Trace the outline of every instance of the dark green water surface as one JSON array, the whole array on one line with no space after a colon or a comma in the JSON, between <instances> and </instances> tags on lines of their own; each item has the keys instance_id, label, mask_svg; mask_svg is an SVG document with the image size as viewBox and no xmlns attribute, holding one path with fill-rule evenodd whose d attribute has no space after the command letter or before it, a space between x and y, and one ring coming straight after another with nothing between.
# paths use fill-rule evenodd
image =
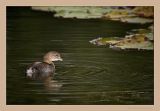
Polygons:
<instances>
[{"instance_id":1,"label":"dark green water surface","mask_svg":"<svg viewBox=\"0 0 160 111\"><path fill-rule=\"evenodd\" d=\"M95 46L89 43L89 41L100 36L108 37L113 36L123 37L126 33L132 29L147 27L149 25L130 24L104 20L85 20L54 18L51 13L35 11L30 10L30 8L24 8L8 7L7 10L7 73L7 104L52 104L50 105L59 104L85 104L83 105L92 104L107 104L105 105L114 104L153 104L154 82L153 78L154 76L153 51L118 51L110 49L105 46ZM52 50L60 52L64 61L62 62L56 62L56 73L49 86L44 85L41 81L35 81L26 79L25 72L26 67L31 63L35 61L41 61L44 54Z\"/></svg>"}]
</instances>

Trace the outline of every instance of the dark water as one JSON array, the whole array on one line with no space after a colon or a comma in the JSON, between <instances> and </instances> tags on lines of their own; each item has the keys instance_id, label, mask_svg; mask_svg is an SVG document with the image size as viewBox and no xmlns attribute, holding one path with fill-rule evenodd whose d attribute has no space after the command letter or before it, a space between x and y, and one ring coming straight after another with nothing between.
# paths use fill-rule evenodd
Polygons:
<instances>
[{"instance_id":1,"label":"dark water","mask_svg":"<svg viewBox=\"0 0 160 111\"><path fill-rule=\"evenodd\" d=\"M148 25L131 24L102 20L87 20L65 19L59 19L53 18L51 14L43 12L33 11L28 8L15 8L7 8L7 104L85 104L149 104L153 104L153 95L154 91L153 76L154 76L153 51L115 51L104 46L98 47L91 44L88 41L100 36L124 36L128 30L142 27L146 27ZM56 62L56 73L53 80L48 85L44 85L41 81L33 81L25 78L25 68L31 63L35 61L41 61L44 54L52 49L61 53L64 60L63 62Z\"/></svg>"}]
</instances>

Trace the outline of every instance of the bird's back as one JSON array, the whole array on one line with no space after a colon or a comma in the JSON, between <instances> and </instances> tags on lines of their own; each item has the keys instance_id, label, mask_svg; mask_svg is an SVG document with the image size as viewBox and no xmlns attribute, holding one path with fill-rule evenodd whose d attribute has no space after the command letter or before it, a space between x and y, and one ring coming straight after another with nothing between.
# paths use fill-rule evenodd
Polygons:
<instances>
[{"instance_id":1,"label":"bird's back","mask_svg":"<svg viewBox=\"0 0 160 111\"><path fill-rule=\"evenodd\" d=\"M42 79L46 78L50 76L52 76L53 72L54 74L55 69L54 64L50 64L43 62L35 62L29 66L26 71L27 77L34 79Z\"/></svg>"}]
</instances>

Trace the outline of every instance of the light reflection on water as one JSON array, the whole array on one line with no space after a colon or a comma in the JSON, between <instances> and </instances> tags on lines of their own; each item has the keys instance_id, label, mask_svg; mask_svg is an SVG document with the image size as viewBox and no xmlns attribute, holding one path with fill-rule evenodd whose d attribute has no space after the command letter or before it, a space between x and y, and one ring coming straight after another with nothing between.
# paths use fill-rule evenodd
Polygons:
<instances>
[{"instance_id":1,"label":"light reflection on water","mask_svg":"<svg viewBox=\"0 0 160 111\"><path fill-rule=\"evenodd\" d=\"M146 27L146 26L135 24L129 24L109 21L93 20L83 20L61 19L55 19L45 13L32 11L27 8L19 9L12 9L9 10L7 22L7 104L153 104L153 51L144 51L140 52L136 51L115 51L106 47L98 47L89 43L89 40L93 39L99 36L123 36L131 29L142 27ZM38 81L29 80L25 78L25 68L31 63L35 61L41 61L43 55L50 50L55 50L61 53L64 61L62 62L56 62L56 73L54 78L45 83Z\"/></svg>"}]
</instances>

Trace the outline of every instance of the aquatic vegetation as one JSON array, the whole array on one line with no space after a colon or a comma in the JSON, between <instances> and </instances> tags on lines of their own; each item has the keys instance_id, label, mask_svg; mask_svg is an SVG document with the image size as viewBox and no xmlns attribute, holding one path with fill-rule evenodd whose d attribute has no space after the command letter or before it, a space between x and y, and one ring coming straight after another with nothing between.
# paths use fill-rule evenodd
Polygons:
<instances>
[{"instance_id":1,"label":"aquatic vegetation","mask_svg":"<svg viewBox=\"0 0 160 111\"><path fill-rule=\"evenodd\" d=\"M109 45L110 48L115 49L123 49L121 50L128 49L134 49L141 50L139 49L146 50L153 50L154 45L153 44L153 29L151 25L148 29L136 29L132 30L129 32L127 33L130 35L126 35L124 38L112 37L106 37L94 39L90 41L89 42L95 45Z\"/></svg>"},{"instance_id":2,"label":"aquatic vegetation","mask_svg":"<svg viewBox=\"0 0 160 111\"><path fill-rule=\"evenodd\" d=\"M153 41L153 25L150 26L146 29L134 29L127 33L132 34L136 34L134 33L140 34L144 34L149 40Z\"/></svg>"},{"instance_id":3,"label":"aquatic vegetation","mask_svg":"<svg viewBox=\"0 0 160 111\"><path fill-rule=\"evenodd\" d=\"M125 36L125 38L119 41L115 44L114 45L110 45L110 48L114 48L125 49L134 49L141 50L139 49L146 50L153 50L153 43L143 34L137 34L133 35Z\"/></svg>"},{"instance_id":4,"label":"aquatic vegetation","mask_svg":"<svg viewBox=\"0 0 160 111\"><path fill-rule=\"evenodd\" d=\"M137 7L129 9L118 9L116 10L114 9L109 12L103 16L104 18L112 20L117 20L122 22L133 23L141 23L139 24L152 23L153 21L153 16L154 14L153 7L147 7L149 6L143 7L144 6L140 7L137 6Z\"/></svg>"},{"instance_id":5,"label":"aquatic vegetation","mask_svg":"<svg viewBox=\"0 0 160 111\"><path fill-rule=\"evenodd\" d=\"M69 18L86 19L96 19L117 20L122 22L133 23L139 23L143 24L148 23L152 23L153 21L153 7L149 6L141 7L135 6L128 8L130 7L120 6L122 7L118 6L83 6L51 6L47 7L37 6L32 6L34 7L30 7L34 10L38 10L42 11L53 12L53 16L56 17Z\"/></svg>"},{"instance_id":6,"label":"aquatic vegetation","mask_svg":"<svg viewBox=\"0 0 160 111\"><path fill-rule=\"evenodd\" d=\"M144 18L138 17L131 17L127 18L123 18L119 20L123 22L134 23L141 23L139 24L152 23L153 21L153 19Z\"/></svg>"},{"instance_id":7,"label":"aquatic vegetation","mask_svg":"<svg viewBox=\"0 0 160 111\"><path fill-rule=\"evenodd\" d=\"M116 37L107 37L103 38L99 37L100 38L94 39L90 41L89 42L95 45L99 45L97 46L104 45L109 45L114 44L118 42L119 39L120 41L120 38Z\"/></svg>"},{"instance_id":8,"label":"aquatic vegetation","mask_svg":"<svg viewBox=\"0 0 160 111\"><path fill-rule=\"evenodd\" d=\"M122 19L127 18L132 18L136 16L137 15L133 14L131 9L114 9L112 10L107 13L103 15L103 18L107 20L109 19L110 20L122 21Z\"/></svg>"},{"instance_id":9,"label":"aquatic vegetation","mask_svg":"<svg viewBox=\"0 0 160 111\"><path fill-rule=\"evenodd\" d=\"M32 9L35 10L45 11L54 12L54 15L52 16L57 17L70 18L85 19L96 18L100 18L102 17L104 13L106 13L112 9L109 7L104 7L96 6L98 7L90 6L82 6L84 7L78 6L58 6L44 7L38 6L40 7L34 6L33 5Z\"/></svg>"},{"instance_id":10,"label":"aquatic vegetation","mask_svg":"<svg viewBox=\"0 0 160 111\"><path fill-rule=\"evenodd\" d=\"M154 17L154 8L153 7L143 6L138 6L133 9L133 10L136 15L140 15L138 16L149 18L147 17L152 18Z\"/></svg>"},{"instance_id":11,"label":"aquatic vegetation","mask_svg":"<svg viewBox=\"0 0 160 111\"><path fill-rule=\"evenodd\" d=\"M131 10L121 9L122 10L118 9L116 10L112 10L103 16L103 17L108 18L115 20L119 20L121 18L128 17L132 17L136 16L129 11Z\"/></svg>"}]
</instances>

